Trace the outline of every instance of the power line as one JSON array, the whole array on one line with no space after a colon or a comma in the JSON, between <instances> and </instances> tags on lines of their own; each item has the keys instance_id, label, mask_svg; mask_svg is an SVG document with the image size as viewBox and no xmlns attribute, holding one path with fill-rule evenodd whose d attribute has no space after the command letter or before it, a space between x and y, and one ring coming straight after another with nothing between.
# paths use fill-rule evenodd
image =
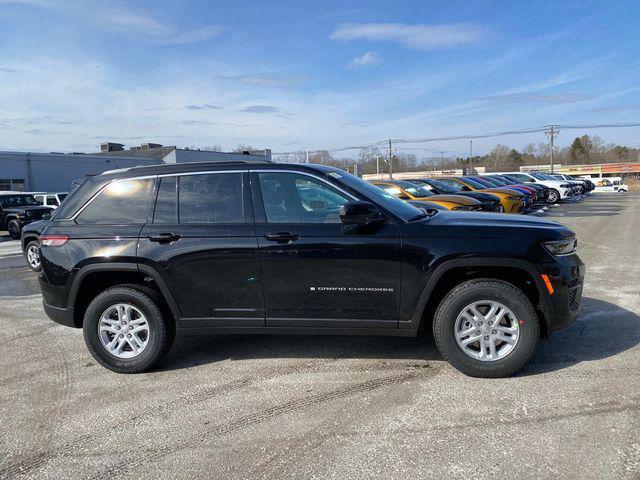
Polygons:
<instances>
[{"instance_id":1,"label":"power line","mask_svg":"<svg viewBox=\"0 0 640 480\"><path fill-rule=\"evenodd\" d=\"M440 141L467 140L525 134L530 133L539 133L547 131L553 126L547 125L545 126L534 127L515 130L475 134L469 134L454 136L424 138L404 139L390 139L394 145L401 144L426 143ZM640 127L640 122L633 122L631 123L620 123L598 124L570 125L557 124L553 125L554 129L583 129L616 128ZM375 147L379 147L388 144L389 140L382 140L377 142L364 145L358 145L335 148L309 150L310 153L316 153L322 151L326 151L332 153L336 153L353 150L358 150ZM299 151L293 151L289 152L273 152L273 155L291 155L299 153Z\"/></svg>"}]
</instances>

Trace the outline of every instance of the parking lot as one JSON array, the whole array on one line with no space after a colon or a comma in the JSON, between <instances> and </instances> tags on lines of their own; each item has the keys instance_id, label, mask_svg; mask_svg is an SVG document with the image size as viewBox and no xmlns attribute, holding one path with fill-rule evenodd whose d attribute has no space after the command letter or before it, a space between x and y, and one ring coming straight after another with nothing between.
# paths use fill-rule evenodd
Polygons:
<instances>
[{"instance_id":1,"label":"parking lot","mask_svg":"<svg viewBox=\"0 0 640 480\"><path fill-rule=\"evenodd\" d=\"M509 478L640 478L640 454L640 193L594 195L549 209L542 217L558 220L577 232L580 256L588 267L582 313L578 321L542 343L535 360L517 377L497 380L476 379L464 376L440 358L430 334L419 338L260 336L179 338L162 369L142 375L118 375L98 366L85 348L81 331L58 326L43 315L36 274L27 269L16 241L0 241L0 478L158 478L293 478L493 478L499 475Z\"/></svg>"}]
</instances>

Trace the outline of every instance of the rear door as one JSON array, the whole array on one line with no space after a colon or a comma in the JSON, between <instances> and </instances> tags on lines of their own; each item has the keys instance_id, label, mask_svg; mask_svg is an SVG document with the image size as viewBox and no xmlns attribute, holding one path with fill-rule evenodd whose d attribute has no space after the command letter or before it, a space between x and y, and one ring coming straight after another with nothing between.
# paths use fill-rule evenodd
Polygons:
<instances>
[{"instance_id":1,"label":"rear door","mask_svg":"<svg viewBox=\"0 0 640 480\"><path fill-rule=\"evenodd\" d=\"M251 172L251 184L256 215L256 232L260 250L267 326L284 327L338 327L397 328L401 269L400 262L400 241L397 226L392 222L366 227L343 225L339 216L339 206L355 198L319 177L300 172L267 170Z\"/></svg>"},{"instance_id":2,"label":"rear door","mask_svg":"<svg viewBox=\"0 0 640 480\"><path fill-rule=\"evenodd\" d=\"M152 265L161 275L171 291L182 314L183 327L230 326L241 327L264 326L264 309L257 244L254 229L253 213L249 195L247 171L234 170L160 177L154 214L140 235L138 256Z\"/></svg>"}]
</instances>

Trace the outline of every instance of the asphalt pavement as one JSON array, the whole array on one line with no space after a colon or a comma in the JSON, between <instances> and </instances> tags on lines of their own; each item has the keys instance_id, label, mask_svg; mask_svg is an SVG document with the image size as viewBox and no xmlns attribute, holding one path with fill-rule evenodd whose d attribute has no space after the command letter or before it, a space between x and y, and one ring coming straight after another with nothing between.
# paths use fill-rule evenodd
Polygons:
<instances>
[{"instance_id":1,"label":"asphalt pavement","mask_svg":"<svg viewBox=\"0 0 640 480\"><path fill-rule=\"evenodd\" d=\"M412 478L560 478L567 479L640 478L640 194L599 194L548 210L542 217L559 220L578 234L579 254L588 267L580 320L543 342L534 361L515 378L493 380L466 378L441 359L429 334L420 338L263 336L234 336L179 339L161 370L139 375L117 375L97 365L85 348L81 331L56 325L44 316L35 275L27 269L20 254L6 253L13 242L0 243L0 478L363 478L407 479Z\"/></svg>"}]
</instances>

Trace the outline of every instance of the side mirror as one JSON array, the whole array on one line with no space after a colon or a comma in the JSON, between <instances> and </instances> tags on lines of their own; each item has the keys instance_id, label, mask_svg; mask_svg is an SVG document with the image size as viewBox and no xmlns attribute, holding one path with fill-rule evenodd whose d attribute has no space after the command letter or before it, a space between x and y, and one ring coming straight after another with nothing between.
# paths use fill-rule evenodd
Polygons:
<instances>
[{"instance_id":1,"label":"side mirror","mask_svg":"<svg viewBox=\"0 0 640 480\"><path fill-rule=\"evenodd\" d=\"M379 210L376 205L369 202L361 201L353 201L343 204L340 208L340 216L341 220L344 224L359 225L363 225L368 223L379 215Z\"/></svg>"},{"instance_id":2,"label":"side mirror","mask_svg":"<svg viewBox=\"0 0 640 480\"><path fill-rule=\"evenodd\" d=\"M51 215L50 213L46 213L42 215L41 219L44 220L49 220L51 219Z\"/></svg>"}]
</instances>

